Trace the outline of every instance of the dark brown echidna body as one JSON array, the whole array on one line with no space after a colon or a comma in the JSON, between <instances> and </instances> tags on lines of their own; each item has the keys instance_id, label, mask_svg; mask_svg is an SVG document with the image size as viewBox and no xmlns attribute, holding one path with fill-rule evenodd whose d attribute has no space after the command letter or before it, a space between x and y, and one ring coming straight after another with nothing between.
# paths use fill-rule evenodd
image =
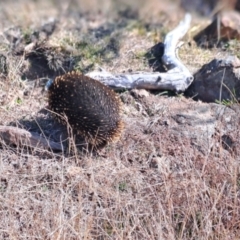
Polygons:
<instances>
[{"instance_id":1,"label":"dark brown echidna body","mask_svg":"<svg viewBox=\"0 0 240 240\"><path fill-rule=\"evenodd\" d=\"M61 76L57 77L49 88L49 106L52 111L60 115L67 117L69 123L73 130L73 134L83 136L88 144L96 148L100 148L104 146L109 142L119 139L123 126L120 115L121 109L121 101L115 92L98 81L76 72L72 72Z\"/></svg>"}]
</instances>

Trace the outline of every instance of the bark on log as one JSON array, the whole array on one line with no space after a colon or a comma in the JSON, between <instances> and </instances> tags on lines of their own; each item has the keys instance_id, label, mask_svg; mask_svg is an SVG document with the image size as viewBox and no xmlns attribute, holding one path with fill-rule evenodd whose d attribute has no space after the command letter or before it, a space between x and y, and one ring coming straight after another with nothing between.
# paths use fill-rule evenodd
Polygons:
<instances>
[{"instance_id":1,"label":"bark on log","mask_svg":"<svg viewBox=\"0 0 240 240\"><path fill-rule=\"evenodd\" d=\"M186 13L185 17L179 24L176 28L167 34L164 43L164 54L162 58L163 62L168 70L166 73L160 73L156 72L152 73L143 72L139 72L131 74L118 74L114 75L106 71L94 71L87 74L86 75L92 78L96 79L100 81L106 85L115 89L131 89L135 88L140 89L149 89L170 90L178 92L182 92L186 90L193 80L193 76L190 72L178 58L177 53L177 44L180 38L182 38L187 32L190 26L191 20L191 15Z\"/></svg>"},{"instance_id":2,"label":"bark on log","mask_svg":"<svg viewBox=\"0 0 240 240\"><path fill-rule=\"evenodd\" d=\"M24 129L16 128L18 127L6 126L0 126L0 138L2 142L2 140L7 144L13 144L17 146L19 145L24 146L22 145L27 146L35 148L36 147L47 149L51 148L49 149L60 151L64 150L61 144L50 141L40 136L39 134L30 132Z\"/></svg>"}]
</instances>

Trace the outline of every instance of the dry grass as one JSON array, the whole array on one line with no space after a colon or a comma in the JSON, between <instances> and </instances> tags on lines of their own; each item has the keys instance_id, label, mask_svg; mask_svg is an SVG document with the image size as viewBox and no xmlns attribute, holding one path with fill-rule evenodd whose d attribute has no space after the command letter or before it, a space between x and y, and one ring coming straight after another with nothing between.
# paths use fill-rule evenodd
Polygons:
<instances>
[{"instance_id":1,"label":"dry grass","mask_svg":"<svg viewBox=\"0 0 240 240\"><path fill-rule=\"evenodd\" d=\"M126 124L125 132L118 143L109 145L99 153L56 153L37 148L33 149L20 146L9 146L1 141L0 154L0 239L69 239L219 239L240 239L240 191L239 114L231 122L230 136L234 143L233 147L228 147L221 136L228 130L219 125L217 134L209 140L207 150L203 151L193 144L191 139L174 133L172 114L177 111L182 112L187 111L186 102L190 107L200 103L180 97L166 97L151 93L147 98L138 98L131 91L119 93L124 103L124 120ZM46 53L58 54L69 60L67 64L61 61L63 72L75 68L87 71L99 65L112 72L117 72L141 70L150 71L149 60L157 63L158 59L147 59L145 53L157 42L164 38L164 34L180 19L167 19L172 14L164 13L160 14L161 7L157 12L156 1L152 0L146 9L154 9L155 18L149 17L136 23L136 17L142 19L141 14L132 18L118 17L116 7L110 2L105 6L116 10L113 15L106 8L103 15L79 14L76 7L78 2L74 1L69 6L63 1L56 6L56 1L26 1L1 3L1 15L3 19L0 32L11 26L19 26L20 36L31 36L33 29L39 29L42 23L49 17L56 17L58 22L56 29L47 39L47 47L41 45L45 51L41 57ZM22 40L18 47L19 54L13 54L8 40L0 42L0 48L7 57L8 72L1 74L0 85L0 125L15 125L43 134L48 138L54 138L62 130L54 129L50 114L41 110L47 106L46 98L41 91L47 77L58 73L47 70L47 76L38 77L29 73L29 60L25 59L21 50L28 44ZM214 56L218 50L202 50L193 45L189 48L186 44L180 52L181 59L192 69L196 69ZM134 11L127 13L134 16L137 4L133 2ZM23 81L23 74L33 77ZM86 2L85 8L90 8Z\"/></svg>"},{"instance_id":2,"label":"dry grass","mask_svg":"<svg viewBox=\"0 0 240 240\"><path fill-rule=\"evenodd\" d=\"M0 156L1 194L1 239L148 239L237 239L239 235L239 159L233 154L230 158L222 147L214 148L208 156L203 156L186 141L180 139L171 139L165 128L158 132L164 126L159 126L153 134L141 134L141 127L148 126L150 120L145 120L134 129L135 122L131 119L127 120L128 126L121 142L114 146L110 146L99 157L91 154L68 156L46 152L40 149L12 148L3 145ZM133 133L128 135L130 128Z\"/></svg>"}]
</instances>

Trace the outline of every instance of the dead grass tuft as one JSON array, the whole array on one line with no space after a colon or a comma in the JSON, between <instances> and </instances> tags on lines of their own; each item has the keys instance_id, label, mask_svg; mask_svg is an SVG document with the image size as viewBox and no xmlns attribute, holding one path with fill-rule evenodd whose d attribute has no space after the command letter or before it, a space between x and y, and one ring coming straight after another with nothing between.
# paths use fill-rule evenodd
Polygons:
<instances>
[{"instance_id":1,"label":"dead grass tuft","mask_svg":"<svg viewBox=\"0 0 240 240\"><path fill-rule=\"evenodd\" d=\"M93 14L78 10L79 1L72 1L72 5L61 1L21 1L16 3L12 1L0 3L1 22L0 29L0 38L5 40L0 42L1 55L0 60L0 124L17 126L40 134L48 139L70 143L71 152L59 153L38 148L32 149L20 146L9 146L0 140L0 239L118 239L240 239L240 216L239 113L226 122L218 120L222 123L214 128L215 133L201 147L188 129L181 128L182 132L177 127L175 116L201 104L180 96L171 97L169 93L166 97L156 92L145 95L127 91L119 93L124 105L124 119L126 127L123 135L118 143L109 145L99 153L79 152L72 138L68 139L67 129L62 128L54 122L46 108L46 97L42 91L47 78L72 69L79 69L84 72L97 67L97 63L110 72L143 71L151 71L159 60L157 56L147 57L150 50L179 19L171 12L163 13L164 8L172 10L166 5L159 7L155 0L144 3L145 9L139 9L139 4L133 3L133 11L127 11L125 1L118 12L117 4L103 5L107 8L100 14L95 9ZM214 57L216 53L223 54L219 49L203 50L193 44L184 46L180 51L180 57L193 71ZM33 40L34 29L41 33L49 16L57 19L56 27L49 35ZM4 39L4 31L10 27L15 27L11 36L17 36L17 41ZM33 42L39 44L37 48L32 48L28 57L24 56L25 47ZM88 9L93 1L88 1L83 9ZM134 21L135 17L142 19L137 25ZM108 9L115 8L113 17ZM149 13L143 16L144 10Z\"/></svg>"}]
</instances>

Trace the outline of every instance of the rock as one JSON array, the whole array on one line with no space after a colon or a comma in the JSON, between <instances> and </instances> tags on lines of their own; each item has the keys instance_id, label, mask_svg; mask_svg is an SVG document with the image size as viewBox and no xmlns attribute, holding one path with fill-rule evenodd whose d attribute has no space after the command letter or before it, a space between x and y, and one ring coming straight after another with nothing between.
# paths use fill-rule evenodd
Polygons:
<instances>
[{"instance_id":1,"label":"rock","mask_svg":"<svg viewBox=\"0 0 240 240\"><path fill-rule=\"evenodd\" d=\"M159 109L145 117L141 115L141 121L133 121L137 116L130 111L128 113L128 117L124 119L126 123L126 129L123 140L127 147L136 145L136 140L140 142L144 142L144 151L158 155L164 156L173 154L175 156L186 155L186 148L190 155L191 150L194 156L198 154L205 156L209 156L213 148L218 152L223 149L227 155L235 151L239 151L239 130L238 132L240 108L236 103L236 110L216 103L206 103L189 99L176 97L170 98L155 96L150 94L149 98L136 100L142 105L143 111L148 111L148 108L155 106L159 103Z\"/></svg>"},{"instance_id":2,"label":"rock","mask_svg":"<svg viewBox=\"0 0 240 240\"><path fill-rule=\"evenodd\" d=\"M209 16L217 9L234 9L239 1L240 0L181 0L181 7L182 7L186 10L192 12L196 12L201 15L205 16Z\"/></svg>"},{"instance_id":3,"label":"rock","mask_svg":"<svg viewBox=\"0 0 240 240\"><path fill-rule=\"evenodd\" d=\"M226 59L215 59L210 62L202 67L195 75L194 80L186 92L186 95L193 97L198 100L201 100L205 102L226 101L235 101L240 99L240 60L235 56L230 56Z\"/></svg>"},{"instance_id":4,"label":"rock","mask_svg":"<svg viewBox=\"0 0 240 240\"><path fill-rule=\"evenodd\" d=\"M240 13L236 12L238 11L228 11L220 12L216 14L211 24L209 25L195 36L194 39L198 44L204 47L212 47L216 45L220 40L223 41L227 41L233 39L240 39Z\"/></svg>"},{"instance_id":5,"label":"rock","mask_svg":"<svg viewBox=\"0 0 240 240\"><path fill-rule=\"evenodd\" d=\"M148 97L149 96L149 92L147 90L143 89L135 89L131 90L132 95L137 98L141 98Z\"/></svg>"},{"instance_id":6,"label":"rock","mask_svg":"<svg viewBox=\"0 0 240 240\"><path fill-rule=\"evenodd\" d=\"M179 111L178 113L177 111L173 113L172 118L176 121L177 125L172 129L174 135L178 135L182 138L186 138L191 141L191 145L196 147L201 153L207 154L211 146L211 139L215 132L216 124L216 117L212 115L211 107L206 104L197 104L194 107L189 105L185 111L186 112Z\"/></svg>"},{"instance_id":7,"label":"rock","mask_svg":"<svg viewBox=\"0 0 240 240\"><path fill-rule=\"evenodd\" d=\"M212 147L219 142L212 139L219 139L221 146L225 149L230 152L235 149L238 144L237 139L234 133L236 130L236 125L239 121L238 116L239 116L237 111L225 106L214 103L207 103L197 102L194 105L189 102L184 103L185 107L184 113L181 109L172 111L170 116L175 121L171 121L171 125L168 127L170 132L174 135L186 142L186 138L190 142L192 147L193 147L206 156L211 151Z\"/></svg>"},{"instance_id":8,"label":"rock","mask_svg":"<svg viewBox=\"0 0 240 240\"><path fill-rule=\"evenodd\" d=\"M240 0L237 0L235 6L235 10L240 11Z\"/></svg>"},{"instance_id":9,"label":"rock","mask_svg":"<svg viewBox=\"0 0 240 240\"><path fill-rule=\"evenodd\" d=\"M37 46L36 42L32 42L28 44L27 44L24 49L24 56L26 57L30 55L37 47Z\"/></svg>"},{"instance_id":10,"label":"rock","mask_svg":"<svg viewBox=\"0 0 240 240\"><path fill-rule=\"evenodd\" d=\"M184 113L181 109L177 110L177 109L171 112L171 118L174 120L169 127L170 132L181 139L188 139L193 147L203 154L208 154L212 147L216 143L212 140L219 134L219 139L223 139L221 143L225 149L230 150L236 143L236 138L232 137L231 134L236 127L236 123L238 114L236 111L225 106L213 103L207 104L209 103L196 102L194 105L190 103L185 103Z\"/></svg>"}]
</instances>

